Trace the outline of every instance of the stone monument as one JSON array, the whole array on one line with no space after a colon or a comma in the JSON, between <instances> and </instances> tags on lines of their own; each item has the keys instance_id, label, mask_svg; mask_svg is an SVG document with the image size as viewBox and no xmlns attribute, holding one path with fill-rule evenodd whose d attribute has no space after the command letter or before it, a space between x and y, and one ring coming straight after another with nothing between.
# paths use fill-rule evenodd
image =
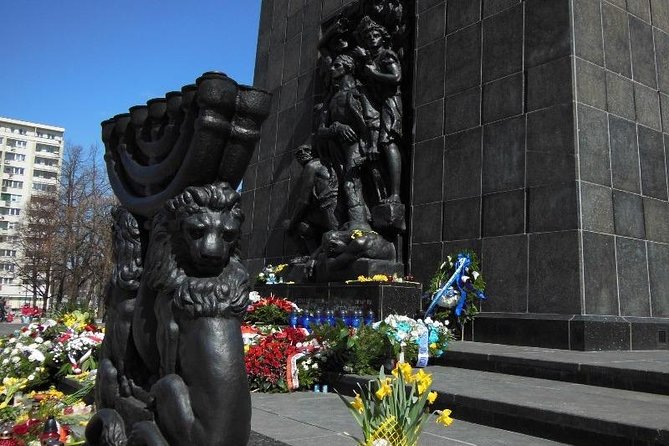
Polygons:
<instances>
[{"instance_id":1,"label":"stone monument","mask_svg":"<svg viewBox=\"0 0 669 446\"><path fill-rule=\"evenodd\" d=\"M383 186L380 197L364 198L370 213L334 213L359 222L370 216L370 226L396 247L396 262L425 284L445 256L469 247L479 254L490 297L467 335L473 340L572 349L669 349L669 194L668 190L669 106L669 8L665 0L264 0L262 9L254 83L274 93L270 115L263 125L257 156L252 160L244 180L243 205L251 217L243 228L243 246L251 273L304 253L302 242L286 232L283 222L290 219L295 188L303 167L292 159L295 148L307 144L317 154L323 141L362 166L379 166L360 175L363 199L379 177ZM397 165L405 232L398 223L391 234L375 229L375 204L395 203ZM358 139L339 129L330 112L334 96L358 98L362 112L356 122L347 123ZM380 53L397 55L398 64L384 65L384 93L377 95L375 77L366 70ZM397 114L401 111L401 134L393 133L396 147L376 143ZM337 180L338 204L347 196L359 199L356 175L348 182ZM365 16L368 29L379 29L380 39L357 32ZM401 68L400 97L389 92Z\"/></svg>"},{"instance_id":2,"label":"stone monument","mask_svg":"<svg viewBox=\"0 0 669 446\"><path fill-rule=\"evenodd\" d=\"M149 102L102 123L102 134L110 183L122 206L114 210L114 244L115 266L108 289L108 318L96 384L97 412L86 427L86 439L90 445L245 445L249 439L251 410L240 326L242 316L248 304L249 276L239 257L239 242L243 217L237 188L254 151L261 123L269 111L269 93L241 85L221 73L207 72L193 84Z\"/></svg>"}]
</instances>

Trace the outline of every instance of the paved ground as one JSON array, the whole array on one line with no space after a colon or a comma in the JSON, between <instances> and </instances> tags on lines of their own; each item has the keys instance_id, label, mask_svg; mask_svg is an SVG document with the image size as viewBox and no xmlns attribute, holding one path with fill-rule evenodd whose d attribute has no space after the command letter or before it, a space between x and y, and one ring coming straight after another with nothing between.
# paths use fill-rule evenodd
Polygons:
<instances>
[{"instance_id":1,"label":"paved ground","mask_svg":"<svg viewBox=\"0 0 669 446\"><path fill-rule=\"evenodd\" d=\"M254 393L252 397L253 411L252 430L290 445L301 446L319 444L325 446L354 446L357 442L350 436L360 436L361 430L347 409L336 394L298 392L290 394L266 394ZM562 444L508 431L465 422L456 419L450 427L444 427L430 420L421 438L421 446L549 446Z\"/></svg>"},{"instance_id":2,"label":"paved ground","mask_svg":"<svg viewBox=\"0 0 669 446\"><path fill-rule=\"evenodd\" d=\"M0 322L0 337L8 335L19 329L25 325L21 323L14 323Z\"/></svg>"}]
</instances>

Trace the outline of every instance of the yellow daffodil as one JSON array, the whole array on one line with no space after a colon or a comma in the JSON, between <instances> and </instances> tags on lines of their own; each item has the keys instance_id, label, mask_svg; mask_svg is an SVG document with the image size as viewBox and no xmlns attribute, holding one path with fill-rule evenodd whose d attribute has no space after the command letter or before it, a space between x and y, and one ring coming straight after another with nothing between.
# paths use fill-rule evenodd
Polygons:
<instances>
[{"instance_id":1,"label":"yellow daffodil","mask_svg":"<svg viewBox=\"0 0 669 446\"><path fill-rule=\"evenodd\" d=\"M372 277L372 281L384 282L388 282L389 281L388 276L387 276L383 274L377 274L373 276Z\"/></svg>"},{"instance_id":2,"label":"yellow daffodil","mask_svg":"<svg viewBox=\"0 0 669 446\"><path fill-rule=\"evenodd\" d=\"M356 229L351 232L351 239L356 239L363 236L364 234L364 232L362 230Z\"/></svg>"},{"instance_id":3,"label":"yellow daffodil","mask_svg":"<svg viewBox=\"0 0 669 446\"><path fill-rule=\"evenodd\" d=\"M409 363L403 362L398 362L395 368L393 369L392 374L397 378L401 372L403 378L406 383L411 383L413 377L412 372L412 368Z\"/></svg>"},{"instance_id":4,"label":"yellow daffodil","mask_svg":"<svg viewBox=\"0 0 669 446\"><path fill-rule=\"evenodd\" d=\"M275 269L275 273L279 273L283 271L287 266L287 264L279 264Z\"/></svg>"},{"instance_id":5,"label":"yellow daffodil","mask_svg":"<svg viewBox=\"0 0 669 446\"><path fill-rule=\"evenodd\" d=\"M418 394L421 395L427 390L429 389L432 383L432 378L430 374L424 372L422 368L414 375L413 379L418 383Z\"/></svg>"},{"instance_id":6,"label":"yellow daffodil","mask_svg":"<svg viewBox=\"0 0 669 446\"><path fill-rule=\"evenodd\" d=\"M390 378L386 378L380 385L379 389L375 392L376 397L380 400L383 400L384 398L392 393L392 389L390 385Z\"/></svg>"},{"instance_id":7,"label":"yellow daffodil","mask_svg":"<svg viewBox=\"0 0 669 446\"><path fill-rule=\"evenodd\" d=\"M362 413L364 409L364 407L362 399L359 394L355 393L355 397L352 403L351 402L351 407L356 410L360 413Z\"/></svg>"},{"instance_id":8,"label":"yellow daffodil","mask_svg":"<svg viewBox=\"0 0 669 446\"><path fill-rule=\"evenodd\" d=\"M433 391L430 391L427 397L428 404L433 404L436 399L438 395L437 392Z\"/></svg>"},{"instance_id":9,"label":"yellow daffodil","mask_svg":"<svg viewBox=\"0 0 669 446\"><path fill-rule=\"evenodd\" d=\"M445 426L450 426L453 422L454 420L450 417L451 411L452 410L445 409L447 410L440 411L438 416L436 420L436 422L441 424Z\"/></svg>"}]
</instances>

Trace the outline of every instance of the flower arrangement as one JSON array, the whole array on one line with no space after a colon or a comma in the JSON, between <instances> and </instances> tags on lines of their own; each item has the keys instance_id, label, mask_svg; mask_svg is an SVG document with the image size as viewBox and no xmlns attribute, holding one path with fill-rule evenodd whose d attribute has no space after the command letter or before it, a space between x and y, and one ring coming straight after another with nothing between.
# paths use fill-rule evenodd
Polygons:
<instances>
[{"instance_id":1,"label":"flower arrangement","mask_svg":"<svg viewBox=\"0 0 669 446\"><path fill-rule=\"evenodd\" d=\"M443 322L429 318L415 320L406 316L396 315L391 315L374 324L373 328L385 334L390 340L393 350L394 357L400 357L400 361L418 362L421 366L425 366L429 357L441 357L454 337L448 327L448 320Z\"/></svg>"},{"instance_id":2,"label":"flower arrangement","mask_svg":"<svg viewBox=\"0 0 669 446\"><path fill-rule=\"evenodd\" d=\"M410 276L400 277L396 275L376 274L372 276L367 276L361 275L356 278L358 279L348 280L346 282L347 284L354 283L379 282L411 283L416 283L414 277L409 275Z\"/></svg>"},{"instance_id":3,"label":"flower arrangement","mask_svg":"<svg viewBox=\"0 0 669 446\"><path fill-rule=\"evenodd\" d=\"M475 253L469 249L461 252L455 257L449 255L437 270L431 281L428 291L431 296L431 301L426 312L426 316L430 316L435 310L437 319L452 320L462 327L467 322L475 318L479 311L478 301L486 299L484 292L485 288L485 282L481 273L479 261Z\"/></svg>"},{"instance_id":4,"label":"flower arrangement","mask_svg":"<svg viewBox=\"0 0 669 446\"><path fill-rule=\"evenodd\" d=\"M248 306L244 319L247 323L264 324L273 324L278 325L283 324L287 324L289 313L299 310L296 304L286 299L271 295L268 297L262 297L256 292L250 293L251 305Z\"/></svg>"},{"instance_id":5,"label":"flower arrangement","mask_svg":"<svg viewBox=\"0 0 669 446\"><path fill-rule=\"evenodd\" d=\"M48 337L49 328L56 323L52 321L42 324L31 323L28 327L24 327L15 334L0 340L0 376L13 379L25 380L23 388L33 388L49 380L49 374L47 368L47 358L53 345L52 340Z\"/></svg>"},{"instance_id":6,"label":"flower arrangement","mask_svg":"<svg viewBox=\"0 0 669 446\"><path fill-rule=\"evenodd\" d=\"M285 392L309 385L320 378L320 367L313 362L319 360L321 347L319 342L313 339L307 339L308 333L305 329L287 327L279 331L276 331L260 339L257 344L249 346L244 359L251 389L266 392ZM309 368L304 367L303 363L308 363Z\"/></svg>"},{"instance_id":7,"label":"flower arrangement","mask_svg":"<svg viewBox=\"0 0 669 446\"><path fill-rule=\"evenodd\" d=\"M276 266L269 264L264 267L262 271L258 274L257 279L257 283L270 284L283 283L283 278L281 274L287 271L288 264L280 264Z\"/></svg>"},{"instance_id":8,"label":"flower arrangement","mask_svg":"<svg viewBox=\"0 0 669 446\"><path fill-rule=\"evenodd\" d=\"M368 382L366 390L359 386L360 393L356 393L354 399L350 402L340 396L362 429L363 439L356 439L359 445L370 446L392 445L397 446L416 446L425 423L430 416L428 406L434 403L438 393L431 391L432 376L421 369L414 374L411 366L403 362L398 362L390 376L386 376L382 368L376 380ZM437 422L446 426L451 425L450 410L438 411Z\"/></svg>"},{"instance_id":9,"label":"flower arrangement","mask_svg":"<svg viewBox=\"0 0 669 446\"><path fill-rule=\"evenodd\" d=\"M27 303L25 303L21 308L21 316L31 318L39 318L41 315L41 311L38 306L33 306Z\"/></svg>"}]
</instances>

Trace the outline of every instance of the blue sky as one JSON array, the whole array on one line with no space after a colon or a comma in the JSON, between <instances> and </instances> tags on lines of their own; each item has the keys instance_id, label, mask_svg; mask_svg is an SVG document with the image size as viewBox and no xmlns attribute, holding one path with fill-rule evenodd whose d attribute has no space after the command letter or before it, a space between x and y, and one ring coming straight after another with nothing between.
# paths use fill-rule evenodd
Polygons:
<instances>
[{"instance_id":1,"label":"blue sky","mask_svg":"<svg viewBox=\"0 0 669 446\"><path fill-rule=\"evenodd\" d=\"M0 67L0 116L66 127L66 141L86 147L97 143L102 150L99 122L154 97L162 97L167 92L193 82L204 71L221 70L241 83L252 84L261 0L106 0L7 0L2 2L2 63Z\"/></svg>"}]
</instances>

